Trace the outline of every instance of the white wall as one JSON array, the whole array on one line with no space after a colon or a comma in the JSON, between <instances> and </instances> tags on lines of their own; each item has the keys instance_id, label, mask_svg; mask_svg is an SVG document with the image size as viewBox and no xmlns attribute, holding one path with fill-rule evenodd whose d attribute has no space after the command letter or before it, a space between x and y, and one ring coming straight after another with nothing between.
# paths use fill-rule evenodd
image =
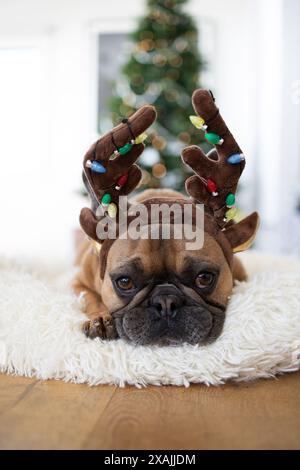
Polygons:
<instances>
[{"instance_id":1,"label":"white wall","mask_svg":"<svg viewBox=\"0 0 300 470\"><path fill-rule=\"evenodd\" d=\"M281 188L278 208L279 223L281 227L280 233L281 233L280 247L286 251L290 245L292 252L296 251L300 257L300 218L293 215L293 211L295 204L295 195L297 195L300 203L300 50L300 4L299 0L287 0L284 2L283 19L283 30L282 34L283 42L282 46L283 52L283 68L281 90L282 99L281 103L282 109L281 115L282 137L280 151L281 158L280 167L280 180Z\"/></svg>"},{"instance_id":2,"label":"white wall","mask_svg":"<svg viewBox=\"0 0 300 470\"><path fill-rule=\"evenodd\" d=\"M290 253L300 254L300 220L295 215L296 196L299 195L300 179L300 99L296 100L293 92L298 82L298 96L300 89L300 55L299 51L300 37L300 2L296 0L264 0L258 4L259 27L258 34L260 39L259 44L258 69L259 76L258 85L258 148L257 153L259 205L262 216L261 243L262 248L280 250Z\"/></svg>"},{"instance_id":3,"label":"white wall","mask_svg":"<svg viewBox=\"0 0 300 470\"><path fill-rule=\"evenodd\" d=\"M20 59L19 66L25 60L19 49L25 46L30 50L35 50L39 57L34 66L39 71L39 77L35 76L33 87L27 88L21 69L10 85L6 84L13 67L4 75L0 73L0 86L4 95L8 85L11 111L8 117L5 108L0 108L3 126L0 132L10 136L0 144L1 171L0 198L2 209L1 238L0 249L9 255L20 255L44 257L59 256L70 256L73 248L72 230L77 226L79 212L84 202L74 194L81 188L81 166L82 156L95 138L92 122L93 103L91 49L93 21L98 18L118 16L126 18L140 13L142 5L140 1L131 1L125 6L123 2L115 0L111 2L68 0L1 0L0 5L0 67L6 68L3 60L1 64L1 48L18 48ZM17 87L22 95L27 95L39 109L39 113L34 116L23 108L29 106L28 100L18 101ZM21 143L19 137L23 132L27 117L26 131L32 138ZM24 159L33 170L24 172ZM25 77L33 70L28 61ZM31 144L34 139L37 143L34 149Z\"/></svg>"},{"instance_id":4,"label":"white wall","mask_svg":"<svg viewBox=\"0 0 300 470\"><path fill-rule=\"evenodd\" d=\"M81 160L84 153L96 137L94 125L95 97L95 85L93 59L94 48L93 35L98 27L117 28L130 23L144 11L144 2L140 0L112 0L108 2L97 0L0 0L0 47L33 47L37 54L36 90L26 86L22 72L12 80L12 85L33 98L39 111L34 114L31 108L25 128L26 114L19 106L16 94L9 90L13 113L7 117L5 110L0 111L1 131L10 136L0 145L1 171L0 197L2 208L1 239L0 250L9 254L31 254L35 256L68 255L72 252L72 229L76 227L82 200L73 194L80 186ZM262 159L264 154L272 152L271 137L265 140L265 130L271 121L268 135L275 135L282 119L277 116L279 105L273 103L273 93L290 77L277 76L282 58L277 47L283 40L284 21L289 21L298 0L292 0L190 0L189 11L197 18L205 20L203 44L205 50L215 52L209 58L212 75L203 74L214 88L223 114L247 156L247 164L242 183L248 193L261 195L263 214L267 216L270 227L278 225L278 212L272 202L272 188L256 178L255 169L257 162L263 172L267 161ZM32 139L18 139L24 129L38 140L36 146L32 148ZM36 168L24 177L24 160ZM16 190L21 199L10 196L16 178L18 186ZM273 163L283 159L276 148ZM272 117L266 110L265 104L272 105ZM273 168L277 185L279 166ZM17 230L21 225L23 233L22 238ZM251 200L245 204L250 206L256 202ZM214 30L215 36L205 34ZM265 24L266 12L270 21ZM0 89L3 76L0 70ZM289 59L285 57L287 70ZM284 113L290 113L286 105ZM210 44L213 36L215 44Z\"/></svg>"}]
</instances>

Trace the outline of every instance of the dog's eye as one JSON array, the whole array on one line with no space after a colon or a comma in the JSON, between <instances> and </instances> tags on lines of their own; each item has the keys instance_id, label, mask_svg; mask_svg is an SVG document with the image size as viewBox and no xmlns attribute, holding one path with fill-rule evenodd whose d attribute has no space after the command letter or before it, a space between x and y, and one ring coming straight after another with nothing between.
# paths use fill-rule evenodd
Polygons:
<instances>
[{"instance_id":1,"label":"dog's eye","mask_svg":"<svg viewBox=\"0 0 300 470\"><path fill-rule=\"evenodd\" d=\"M213 273L209 272L202 272L200 273L199 273L196 279L196 283L197 287L202 288L204 288L212 286L213 282L214 282L215 276Z\"/></svg>"},{"instance_id":2,"label":"dog's eye","mask_svg":"<svg viewBox=\"0 0 300 470\"><path fill-rule=\"evenodd\" d=\"M134 286L134 284L131 278L126 276L122 276L115 281L117 286L121 289L124 290L129 290L133 288Z\"/></svg>"}]
</instances>

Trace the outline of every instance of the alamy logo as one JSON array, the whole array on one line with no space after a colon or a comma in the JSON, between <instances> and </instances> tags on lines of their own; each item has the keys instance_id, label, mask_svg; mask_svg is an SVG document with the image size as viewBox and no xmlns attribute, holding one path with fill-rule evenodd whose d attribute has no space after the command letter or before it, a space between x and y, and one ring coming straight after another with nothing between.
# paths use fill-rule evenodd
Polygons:
<instances>
[{"instance_id":1,"label":"alamy logo","mask_svg":"<svg viewBox=\"0 0 300 470\"><path fill-rule=\"evenodd\" d=\"M115 218L110 218L101 204L97 207L96 215L99 219L97 226L97 236L100 240L121 238L119 239L171 239L186 240L186 250L192 250L202 249L204 240L204 206L201 204L182 204L175 202L171 204L163 203L153 203L149 206L142 203L136 204L129 206L127 196L120 196L118 205L119 211L118 223Z\"/></svg>"}]
</instances>

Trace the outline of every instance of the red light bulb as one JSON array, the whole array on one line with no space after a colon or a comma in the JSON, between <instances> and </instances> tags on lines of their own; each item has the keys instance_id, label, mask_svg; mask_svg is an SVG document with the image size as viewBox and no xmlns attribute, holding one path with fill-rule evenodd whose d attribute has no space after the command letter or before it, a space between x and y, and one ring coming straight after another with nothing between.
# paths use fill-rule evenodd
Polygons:
<instances>
[{"instance_id":1,"label":"red light bulb","mask_svg":"<svg viewBox=\"0 0 300 470\"><path fill-rule=\"evenodd\" d=\"M126 183L128 179L128 174L126 173L119 177L118 181L117 179L117 185L116 183L115 189L119 191Z\"/></svg>"},{"instance_id":2,"label":"red light bulb","mask_svg":"<svg viewBox=\"0 0 300 470\"><path fill-rule=\"evenodd\" d=\"M213 195L211 196L217 196L218 194L217 190L217 186L215 182L213 180L209 179L207 181L207 187L208 191Z\"/></svg>"}]
</instances>

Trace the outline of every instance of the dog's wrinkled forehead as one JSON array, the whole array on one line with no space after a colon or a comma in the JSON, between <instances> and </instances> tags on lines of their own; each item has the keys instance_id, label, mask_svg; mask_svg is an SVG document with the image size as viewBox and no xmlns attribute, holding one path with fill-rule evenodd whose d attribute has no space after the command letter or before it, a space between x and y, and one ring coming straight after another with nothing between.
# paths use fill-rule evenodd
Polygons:
<instances>
[{"instance_id":1,"label":"dog's wrinkled forehead","mask_svg":"<svg viewBox=\"0 0 300 470\"><path fill-rule=\"evenodd\" d=\"M202 262L208 262L219 267L228 269L228 264L222 249L213 237L206 233L204 239L203 245L200 249L191 251L186 249L186 240L182 239L178 240L173 238L167 239L156 239L150 238L146 239L140 238L136 240L130 239L117 239L110 248L107 258L106 270L108 273L123 268L128 271L134 271L134 273L138 273L142 271L149 276L153 275L157 276L170 273L179 273L188 269L191 265L193 260L194 264Z\"/></svg>"},{"instance_id":2,"label":"dog's wrinkled forehead","mask_svg":"<svg viewBox=\"0 0 300 470\"><path fill-rule=\"evenodd\" d=\"M111 251L114 253L119 253L124 260L125 252L129 258L131 251L135 253L137 249L142 249L144 254L149 254L151 263L153 259L153 253L158 253L159 249L162 252L163 260L167 253L174 259L179 257L182 252L189 251L186 247L190 246L191 239L186 239L184 234L179 241L174 235L176 223L172 219L169 223L165 223L151 224L151 221L140 227L139 240L133 239L128 232L126 241L119 233L120 238L114 239L107 239L102 245L100 256L100 276L103 280L107 268L108 258ZM204 230L199 227L195 218L195 213L196 209L195 205L185 201L175 201L180 204L191 205L193 212L190 227L194 234L195 227L197 234L197 239L202 238L204 243L202 248L197 250L193 249L189 252L193 257L197 256L197 253L208 257L213 261L214 257L218 254L217 258L223 262L227 262L230 268L232 264L232 250L230 245L223 233L217 229L214 219L205 213L204 222ZM162 236L162 231L166 229L166 225L170 226L169 231L172 235L165 240ZM152 202L158 200L150 199L143 202L148 211L148 216L150 213L149 208ZM148 236L143 237L142 232L148 233ZM112 254L109 259L115 259ZM121 241L121 246L116 242ZM203 235L199 237L200 231ZM162 259L158 256L158 260Z\"/></svg>"}]
</instances>

